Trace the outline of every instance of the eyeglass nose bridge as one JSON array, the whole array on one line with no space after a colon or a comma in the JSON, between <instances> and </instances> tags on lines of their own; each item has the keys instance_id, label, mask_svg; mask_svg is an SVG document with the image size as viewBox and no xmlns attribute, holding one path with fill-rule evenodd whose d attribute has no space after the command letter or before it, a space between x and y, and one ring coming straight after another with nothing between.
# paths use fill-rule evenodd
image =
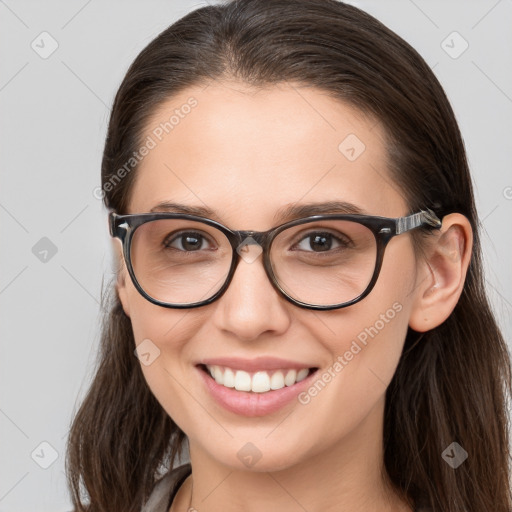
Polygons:
<instances>
[{"instance_id":1,"label":"eyeglass nose bridge","mask_svg":"<svg viewBox=\"0 0 512 512\"><path fill-rule=\"evenodd\" d=\"M292 303L300 306L304 304L289 297L279 283L274 273L270 259L269 249L275 229L267 231L239 231L231 230L230 242L233 248L233 257L231 269L223 286L211 299L211 301L216 300L227 291L232 281L241 259L250 264L256 263L261 253L263 266L266 275L270 283L277 293L286 300ZM243 247L249 245L257 245L261 248L261 252L254 257L246 256L242 254Z\"/></svg>"},{"instance_id":2,"label":"eyeglass nose bridge","mask_svg":"<svg viewBox=\"0 0 512 512\"><path fill-rule=\"evenodd\" d=\"M247 263L251 263L258 258L261 253L264 262L264 266L267 270L267 264L268 248L270 244L270 231L263 232L257 231L240 230L242 231L232 231L230 239L233 250L236 255L234 255L234 266L237 267L241 259L245 260ZM252 253L252 256L249 256L250 251L247 249L252 246L256 246L260 248L260 250Z\"/></svg>"},{"instance_id":3,"label":"eyeglass nose bridge","mask_svg":"<svg viewBox=\"0 0 512 512\"><path fill-rule=\"evenodd\" d=\"M244 259L247 263L252 263L261 253L262 255L264 266L267 271L268 276L271 281L273 280L269 259L269 250L275 229L265 231L259 231L249 230L233 231L232 234L235 235L231 240L231 242L233 249L237 254L235 266L238 266L240 259ZM258 252L254 258L247 257L241 253L246 252L243 248L256 245L256 246L260 247L260 252Z\"/></svg>"},{"instance_id":4,"label":"eyeglass nose bridge","mask_svg":"<svg viewBox=\"0 0 512 512\"><path fill-rule=\"evenodd\" d=\"M267 246L269 241L269 235L270 231L263 232L257 231L251 231L243 230L241 231L234 231L238 238L237 243L237 247L245 242L248 244L253 245L257 244L263 248Z\"/></svg>"}]
</instances>

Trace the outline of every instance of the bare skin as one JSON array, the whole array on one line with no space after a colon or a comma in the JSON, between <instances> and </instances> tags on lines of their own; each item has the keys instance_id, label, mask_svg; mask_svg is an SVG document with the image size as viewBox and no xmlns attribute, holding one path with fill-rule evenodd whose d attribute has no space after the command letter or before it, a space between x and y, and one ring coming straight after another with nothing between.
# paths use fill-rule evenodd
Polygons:
<instances>
[{"instance_id":1,"label":"bare skin","mask_svg":"<svg viewBox=\"0 0 512 512\"><path fill-rule=\"evenodd\" d=\"M193 475L184 482L170 510L174 512L188 511L189 503L199 512L239 511L256 512L292 511L411 512L411 508L382 477L384 394L396 370L408 326L421 333L436 327L448 317L458 301L469 262L472 234L468 220L458 213L443 218L443 228L431 236L425 257L416 259L409 233L394 238L388 246L379 280L369 296L351 307L330 311L309 311L293 305L276 293L267 278L259 258L251 264L241 261L228 291L213 304L190 310L165 309L147 302L135 289L123 265L119 274L118 291L126 314L131 318L136 344L148 338L160 349L160 355L150 366L141 366L148 384L160 404L188 436ZM198 105L175 126L140 163L128 213L148 212L162 200L214 209L220 222L233 229L266 230L276 225L274 214L285 205L341 200L355 204L370 215L401 217L409 212L399 186L389 177L381 124L315 89L286 84L255 90L236 82L213 83L206 87L192 87L165 102L147 126L147 136L193 95ZM240 416L219 406L205 389L194 362L203 357L234 356L250 359L262 355L309 362L324 372L338 356L344 354L361 331L375 323L395 303L402 307L326 387L306 405L294 401L273 414L254 418ZM365 150L352 162L337 147L351 133L365 144ZM236 454L249 441L261 452L261 459L251 468L243 464Z\"/></svg>"}]
</instances>

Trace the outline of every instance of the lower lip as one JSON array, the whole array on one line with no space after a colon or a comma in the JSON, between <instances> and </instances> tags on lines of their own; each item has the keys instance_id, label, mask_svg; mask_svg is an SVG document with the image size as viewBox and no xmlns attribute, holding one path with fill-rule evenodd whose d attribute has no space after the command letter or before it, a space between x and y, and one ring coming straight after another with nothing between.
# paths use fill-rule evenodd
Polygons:
<instances>
[{"instance_id":1,"label":"lower lip","mask_svg":"<svg viewBox=\"0 0 512 512\"><path fill-rule=\"evenodd\" d=\"M291 402L305 389L309 386L311 381L318 370L311 373L303 380L292 385L283 388L262 393L238 391L233 388L228 388L217 383L212 377L199 367L196 367L210 393L217 402L226 409L236 414L249 417L262 416L275 412Z\"/></svg>"}]
</instances>

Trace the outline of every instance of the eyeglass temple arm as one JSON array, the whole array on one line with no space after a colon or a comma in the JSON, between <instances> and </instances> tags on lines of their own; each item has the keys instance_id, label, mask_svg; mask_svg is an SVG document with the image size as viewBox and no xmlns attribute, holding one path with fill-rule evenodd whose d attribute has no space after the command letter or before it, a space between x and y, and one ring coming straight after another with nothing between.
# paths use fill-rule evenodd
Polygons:
<instances>
[{"instance_id":1,"label":"eyeglass temple arm","mask_svg":"<svg viewBox=\"0 0 512 512\"><path fill-rule=\"evenodd\" d=\"M437 216L432 210L428 209L419 212L406 217L402 217L397 219L396 228L396 233L397 235L415 228L424 225L428 225L435 228L440 228L442 224L441 220Z\"/></svg>"}]
</instances>

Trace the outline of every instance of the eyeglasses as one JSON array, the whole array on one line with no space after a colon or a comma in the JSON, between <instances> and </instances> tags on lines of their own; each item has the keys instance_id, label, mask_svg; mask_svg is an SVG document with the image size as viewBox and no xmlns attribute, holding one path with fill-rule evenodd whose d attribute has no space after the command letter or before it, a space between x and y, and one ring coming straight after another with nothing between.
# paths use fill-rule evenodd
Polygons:
<instances>
[{"instance_id":1,"label":"eyeglasses","mask_svg":"<svg viewBox=\"0 0 512 512\"><path fill-rule=\"evenodd\" d=\"M349 214L327 214L310 216L285 223L264 232L232 230L213 220L193 215L174 213L150 213L119 215L113 212L109 214L110 235L121 240L127 269L137 290L151 303L168 308L194 308L209 304L218 299L227 289L241 259L251 264L262 252L264 269L274 288L288 301L300 307L319 310L339 309L357 303L370 293L378 279L386 246L393 237L420 227L440 229L442 223L433 211L427 209L405 217L395 218Z\"/></svg>"}]
</instances>

